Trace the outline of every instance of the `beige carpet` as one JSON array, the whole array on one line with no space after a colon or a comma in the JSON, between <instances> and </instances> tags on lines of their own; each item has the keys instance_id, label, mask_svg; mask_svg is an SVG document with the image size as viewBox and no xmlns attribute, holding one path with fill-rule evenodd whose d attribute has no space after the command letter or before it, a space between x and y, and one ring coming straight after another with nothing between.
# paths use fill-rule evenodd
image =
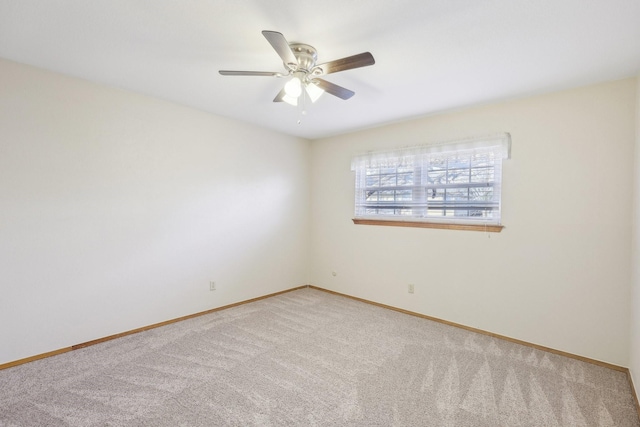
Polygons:
<instances>
[{"instance_id":1,"label":"beige carpet","mask_svg":"<svg viewBox=\"0 0 640 427\"><path fill-rule=\"evenodd\" d=\"M640 426L626 374L407 315L311 289L303 289L20 366L0 371L0 426L438 426Z\"/></svg>"}]
</instances>

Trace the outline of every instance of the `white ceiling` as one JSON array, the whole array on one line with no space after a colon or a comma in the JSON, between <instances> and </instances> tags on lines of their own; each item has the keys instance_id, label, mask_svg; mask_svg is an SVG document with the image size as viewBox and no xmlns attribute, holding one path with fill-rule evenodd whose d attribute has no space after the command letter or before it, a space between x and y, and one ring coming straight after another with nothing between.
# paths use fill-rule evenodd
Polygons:
<instances>
[{"instance_id":1,"label":"white ceiling","mask_svg":"<svg viewBox=\"0 0 640 427\"><path fill-rule=\"evenodd\" d=\"M325 0L313 2L302 0L0 0L0 57L156 97L297 136L314 139L416 117L484 103L638 75L640 71L640 0ZM299 113L295 107L272 101L285 82L273 77L227 77L217 74L218 69L284 71L282 61L262 35L262 29L282 32L289 42L309 43L318 50L318 64L370 50L377 63L373 66L328 75L325 79L355 91L357 95L347 101L325 94L297 124Z\"/></svg>"}]
</instances>

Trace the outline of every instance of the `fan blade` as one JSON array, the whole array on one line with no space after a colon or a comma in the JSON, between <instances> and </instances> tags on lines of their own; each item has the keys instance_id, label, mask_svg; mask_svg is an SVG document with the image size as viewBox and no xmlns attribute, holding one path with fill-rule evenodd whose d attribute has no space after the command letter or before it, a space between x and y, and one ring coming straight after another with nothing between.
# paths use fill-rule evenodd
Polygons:
<instances>
[{"instance_id":1,"label":"fan blade","mask_svg":"<svg viewBox=\"0 0 640 427\"><path fill-rule=\"evenodd\" d=\"M261 32L267 40L289 68L293 69L297 67L298 62L290 47L288 42L282 34L278 32L265 30Z\"/></svg>"},{"instance_id":2,"label":"fan blade","mask_svg":"<svg viewBox=\"0 0 640 427\"><path fill-rule=\"evenodd\" d=\"M316 68L322 70L322 74L328 74L347 70L357 68L368 66L375 64L375 61L371 53L367 52L328 62L323 64L319 64Z\"/></svg>"},{"instance_id":3,"label":"fan blade","mask_svg":"<svg viewBox=\"0 0 640 427\"><path fill-rule=\"evenodd\" d=\"M237 71L223 70L219 70L219 74L227 76L272 76L281 77L283 73L273 72L251 71Z\"/></svg>"},{"instance_id":4,"label":"fan blade","mask_svg":"<svg viewBox=\"0 0 640 427\"><path fill-rule=\"evenodd\" d=\"M285 89L283 88L274 99L273 102L282 102L285 100L283 99L286 94Z\"/></svg>"},{"instance_id":5,"label":"fan blade","mask_svg":"<svg viewBox=\"0 0 640 427\"><path fill-rule=\"evenodd\" d=\"M346 100L352 97L356 93L352 91L335 84L322 79L317 78L312 81L317 82L317 86L324 90L326 92L330 94L340 98Z\"/></svg>"}]
</instances>

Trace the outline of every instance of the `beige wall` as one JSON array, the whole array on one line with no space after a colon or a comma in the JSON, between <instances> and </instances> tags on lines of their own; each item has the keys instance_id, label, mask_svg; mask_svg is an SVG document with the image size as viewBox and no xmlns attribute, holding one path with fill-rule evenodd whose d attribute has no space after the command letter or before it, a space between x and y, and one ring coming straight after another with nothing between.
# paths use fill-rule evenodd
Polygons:
<instances>
[{"instance_id":1,"label":"beige wall","mask_svg":"<svg viewBox=\"0 0 640 427\"><path fill-rule=\"evenodd\" d=\"M633 222L631 268L632 268L631 299L631 312L630 359L629 366L636 388L640 386L640 263L639 259L640 255L640 74L637 79L636 123L635 164L634 170L633 205Z\"/></svg>"},{"instance_id":2,"label":"beige wall","mask_svg":"<svg viewBox=\"0 0 640 427\"><path fill-rule=\"evenodd\" d=\"M308 281L309 142L243 124L159 100L109 88L0 60L0 364L200 311L301 285ZM218 290L209 292L209 280L217 281Z\"/></svg>"},{"instance_id":3,"label":"beige wall","mask_svg":"<svg viewBox=\"0 0 640 427\"><path fill-rule=\"evenodd\" d=\"M636 109L638 80L631 79L420 119L311 143L173 104L0 60L0 364L127 330L311 282L316 285L604 361L640 369L640 287L637 258L638 232L639 209L632 210L633 201L640 205L640 179L634 172L634 144L640 145L640 112ZM353 176L349 169L352 155L363 151L439 141L509 131L513 138L512 158L504 163L503 218L506 228L501 234L361 226L353 226ZM219 290L210 293L208 281L215 280ZM408 283L416 284L416 294L407 294ZM636 291L630 300L630 282Z\"/></svg>"},{"instance_id":4,"label":"beige wall","mask_svg":"<svg viewBox=\"0 0 640 427\"><path fill-rule=\"evenodd\" d=\"M311 281L319 286L599 360L626 366L629 359L631 224L631 204L635 126L636 78L440 115L312 142ZM349 167L352 155L360 152L488 134L509 131L512 137L512 158L503 164L503 233L490 235L479 232L365 226L352 224L354 179ZM415 284L415 294L407 294L407 284Z\"/></svg>"}]
</instances>

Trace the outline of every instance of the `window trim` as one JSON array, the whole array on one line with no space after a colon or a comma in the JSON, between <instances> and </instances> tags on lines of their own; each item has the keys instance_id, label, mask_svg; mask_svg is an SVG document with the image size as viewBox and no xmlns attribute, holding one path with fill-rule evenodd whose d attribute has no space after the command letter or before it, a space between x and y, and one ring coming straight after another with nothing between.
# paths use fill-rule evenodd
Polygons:
<instances>
[{"instance_id":1,"label":"window trim","mask_svg":"<svg viewBox=\"0 0 640 427\"><path fill-rule=\"evenodd\" d=\"M450 153L460 151L472 151L489 149L494 151L500 158L495 160L499 162L497 167L502 171L502 161L511 157L511 138L509 133L501 133L487 136L470 138L433 144L379 151L371 151L355 156L352 160L351 170L356 171L371 164L383 164L388 160L394 163L398 158L409 159L431 154ZM499 189L498 204L498 216L497 221L486 221L469 219L461 217L456 219L452 218L422 217L423 218L385 215L355 215L352 219L354 224L365 225L408 227L489 232L501 232L503 228L501 214L502 196L501 192L502 178L500 177L497 183ZM356 181L356 192L360 189ZM356 209L358 204L356 200Z\"/></svg>"},{"instance_id":2,"label":"window trim","mask_svg":"<svg viewBox=\"0 0 640 427\"><path fill-rule=\"evenodd\" d=\"M352 218L353 224L362 225L386 226L423 228L440 229L471 231L490 232L500 233L505 226L504 225L486 224L474 224L451 222L438 222L416 221L388 220L375 219L357 218Z\"/></svg>"}]
</instances>

